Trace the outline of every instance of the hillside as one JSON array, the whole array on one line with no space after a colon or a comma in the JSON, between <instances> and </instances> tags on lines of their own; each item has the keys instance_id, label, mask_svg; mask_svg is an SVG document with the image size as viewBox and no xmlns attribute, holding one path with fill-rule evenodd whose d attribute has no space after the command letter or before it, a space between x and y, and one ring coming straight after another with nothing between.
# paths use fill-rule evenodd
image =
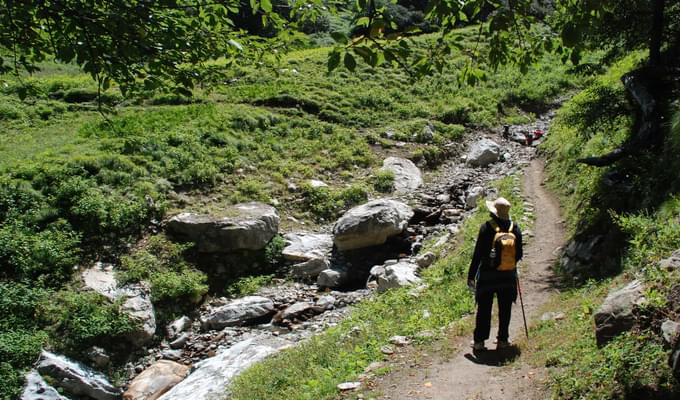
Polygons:
<instances>
[{"instance_id":1,"label":"hillside","mask_svg":"<svg viewBox=\"0 0 680 400\"><path fill-rule=\"evenodd\" d=\"M2 279L3 318L0 346L5 397L19 390L24 369L31 365L43 346L82 359L88 346L99 345L114 351L125 347L126 338L135 323L113 303L97 293L79 290L82 272L96 262L115 265L120 282L148 281L159 327L190 310L203 297L239 293L240 288L223 287L225 279L212 276L192 249L168 240L159 231L165 217L184 211L219 214L227 205L247 201L261 201L276 205L281 217L281 232L331 223L350 207L391 191L393 176L377 171L385 156L405 156L429 170L460 151L451 146L473 132L488 131L504 123L525 123L582 78L548 57L526 76L508 67L476 87L460 86L447 74L413 82L398 68L363 69L355 74L342 72L326 75L325 48L289 53L277 68L238 69L224 85L190 99L162 94L134 103L122 102L114 87L103 98L115 106L113 115L101 116L92 102L97 89L73 67L47 64L34 77L6 78L2 88L1 124L5 133L0 142L2 176L0 258L3 266ZM277 273L281 240L276 239L271 250L248 275ZM115 356L107 372L114 375L131 356ZM330 187L317 189L307 182L311 179L322 180ZM431 39L422 36L417 42L425 44ZM423 138L424 128L435 134Z\"/></svg>"}]
</instances>

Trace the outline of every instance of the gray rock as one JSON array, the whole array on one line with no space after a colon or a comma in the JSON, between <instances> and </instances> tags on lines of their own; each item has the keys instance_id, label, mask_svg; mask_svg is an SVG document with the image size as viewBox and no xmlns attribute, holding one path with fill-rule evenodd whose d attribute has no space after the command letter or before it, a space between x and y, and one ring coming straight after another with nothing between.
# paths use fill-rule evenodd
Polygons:
<instances>
[{"instance_id":1,"label":"gray rock","mask_svg":"<svg viewBox=\"0 0 680 400\"><path fill-rule=\"evenodd\" d=\"M228 389L232 379L252 364L263 359L289 345L289 343L278 339L276 340L266 336L263 336L242 341L210 358L204 360L196 364L190 375L159 398L161 400L221 400L228 396Z\"/></svg>"},{"instance_id":2,"label":"gray rock","mask_svg":"<svg viewBox=\"0 0 680 400\"><path fill-rule=\"evenodd\" d=\"M644 302L644 298L643 294L644 286L639 280L635 280L624 287L615 291L610 292L604 302L596 312L594 317L596 328L596 341L600 347L619 334L629 330L633 327L635 321L633 312L636 307Z\"/></svg>"},{"instance_id":3,"label":"gray rock","mask_svg":"<svg viewBox=\"0 0 680 400\"><path fill-rule=\"evenodd\" d=\"M192 322L190 318L186 316L182 316L169 324L166 329L167 334L168 338L173 339L178 335L183 332L190 328Z\"/></svg>"},{"instance_id":4,"label":"gray rock","mask_svg":"<svg viewBox=\"0 0 680 400\"><path fill-rule=\"evenodd\" d=\"M426 268L430 266L436 259L436 257L434 253L430 252L426 252L422 254L419 254L415 259L415 263L421 268Z\"/></svg>"},{"instance_id":5,"label":"gray rock","mask_svg":"<svg viewBox=\"0 0 680 400\"><path fill-rule=\"evenodd\" d=\"M474 208L477 204L478 200L484 196L485 192L484 188L480 186L476 186L472 188L471 188L468 193L465 200L466 206L469 208Z\"/></svg>"},{"instance_id":6,"label":"gray rock","mask_svg":"<svg viewBox=\"0 0 680 400\"><path fill-rule=\"evenodd\" d=\"M141 346L147 343L152 339L156 329L156 323L154 309L147 286L141 285L130 285L122 288L117 291L117 297L124 299L120 309L129 315L133 321L137 323L138 329L128 334L127 338L136 346Z\"/></svg>"},{"instance_id":7,"label":"gray rock","mask_svg":"<svg viewBox=\"0 0 680 400\"><path fill-rule=\"evenodd\" d=\"M93 363L95 367L102 369L107 366L110 362L110 357L108 353L101 347L94 346L88 349L86 353L89 360Z\"/></svg>"},{"instance_id":8,"label":"gray rock","mask_svg":"<svg viewBox=\"0 0 680 400\"><path fill-rule=\"evenodd\" d=\"M336 298L334 296L330 295L323 295L316 301L315 305L318 307L328 310L334 308L336 302Z\"/></svg>"},{"instance_id":9,"label":"gray rock","mask_svg":"<svg viewBox=\"0 0 680 400\"><path fill-rule=\"evenodd\" d=\"M593 261L594 251L602 242L604 238L602 235L597 235L584 242L573 240L566 246L564 253L560 260L561 268L570 275L578 276L580 274L588 270Z\"/></svg>"},{"instance_id":10,"label":"gray rock","mask_svg":"<svg viewBox=\"0 0 680 400\"><path fill-rule=\"evenodd\" d=\"M667 343L672 344L674 340L678 335L680 331L680 324L674 321L670 320L665 320L662 324L661 328L662 332L662 336Z\"/></svg>"},{"instance_id":11,"label":"gray rock","mask_svg":"<svg viewBox=\"0 0 680 400\"><path fill-rule=\"evenodd\" d=\"M20 400L68 400L67 398L59 394L57 390L48 384L40 375L37 371L33 370L26 375L26 381L21 395Z\"/></svg>"},{"instance_id":12,"label":"gray rock","mask_svg":"<svg viewBox=\"0 0 680 400\"><path fill-rule=\"evenodd\" d=\"M433 141L434 140L434 136L435 130L434 125L430 122L428 122L422 129L418 138L418 141L422 143L429 143Z\"/></svg>"},{"instance_id":13,"label":"gray rock","mask_svg":"<svg viewBox=\"0 0 680 400\"><path fill-rule=\"evenodd\" d=\"M541 317L541 321L562 320L565 318L565 314L561 312L545 312Z\"/></svg>"},{"instance_id":14,"label":"gray rock","mask_svg":"<svg viewBox=\"0 0 680 400\"><path fill-rule=\"evenodd\" d=\"M389 342L394 345L401 347L407 346L410 342L409 338L405 336L400 336L396 335L398 336L393 336L389 338Z\"/></svg>"},{"instance_id":15,"label":"gray rock","mask_svg":"<svg viewBox=\"0 0 680 400\"><path fill-rule=\"evenodd\" d=\"M339 250L349 250L367 247L384 243L388 237L396 235L403 231L414 213L410 207L401 202L388 199L378 199L352 209L346 212L336 223L333 228L334 242Z\"/></svg>"},{"instance_id":16,"label":"gray rock","mask_svg":"<svg viewBox=\"0 0 680 400\"><path fill-rule=\"evenodd\" d=\"M303 314L310 312L316 313L315 309L313 304L308 302L298 302L289 306L281 312L281 319L286 320L292 320L299 317Z\"/></svg>"},{"instance_id":17,"label":"gray rock","mask_svg":"<svg viewBox=\"0 0 680 400\"><path fill-rule=\"evenodd\" d=\"M192 336L188 333L183 333L175 339L168 345L173 349L180 349L184 347L190 338Z\"/></svg>"},{"instance_id":18,"label":"gray rock","mask_svg":"<svg viewBox=\"0 0 680 400\"><path fill-rule=\"evenodd\" d=\"M273 313L275 309L273 301L267 298L259 296L248 296L243 298L235 300L225 305L213 310L210 314L201 318L201 322L203 329L222 329L229 326L237 326L246 325Z\"/></svg>"},{"instance_id":19,"label":"gray rock","mask_svg":"<svg viewBox=\"0 0 680 400\"><path fill-rule=\"evenodd\" d=\"M330 267L330 263L327 259L323 258L317 259L311 259L307 261L300 263L291 266L291 274L294 278L305 279L312 279L317 278L320 273Z\"/></svg>"},{"instance_id":20,"label":"gray rock","mask_svg":"<svg viewBox=\"0 0 680 400\"><path fill-rule=\"evenodd\" d=\"M189 371L189 367L169 360L160 360L146 369L133 380L123 395L124 400L155 400L165 393L184 379L187 375Z\"/></svg>"},{"instance_id":21,"label":"gray rock","mask_svg":"<svg viewBox=\"0 0 680 400\"><path fill-rule=\"evenodd\" d=\"M319 188L328 187L328 185L322 181L318 180L310 179L312 180L308 180L307 184L313 188Z\"/></svg>"},{"instance_id":22,"label":"gray rock","mask_svg":"<svg viewBox=\"0 0 680 400\"><path fill-rule=\"evenodd\" d=\"M397 193L409 193L422 186L423 182L420 169L412 162L408 159L395 157L388 157L383 162L382 170L391 171L394 175L394 188Z\"/></svg>"},{"instance_id":23,"label":"gray rock","mask_svg":"<svg viewBox=\"0 0 680 400\"><path fill-rule=\"evenodd\" d=\"M317 285L321 288L336 288L340 287L345 284L348 278L346 272L338 270L332 269L326 269L319 274L317 278Z\"/></svg>"},{"instance_id":24,"label":"gray rock","mask_svg":"<svg viewBox=\"0 0 680 400\"><path fill-rule=\"evenodd\" d=\"M230 252L238 250L259 250L264 248L267 244L278 232L280 218L275 208L263 203L251 202L234 205L224 212L227 216L215 216L190 213L184 213L171 217L167 224L167 230L172 234L197 243L199 252L212 253Z\"/></svg>"},{"instance_id":25,"label":"gray rock","mask_svg":"<svg viewBox=\"0 0 680 400\"><path fill-rule=\"evenodd\" d=\"M85 288L96 292L112 300L116 298L116 290L118 285L113 268L113 264L108 264L97 262L93 267L85 270L80 274Z\"/></svg>"},{"instance_id":26,"label":"gray rock","mask_svg":"<svg viewBox=\"0 0 680 400\"><path fill-rule=\"evenodd\" d=\"M354 390L358 389L361 385L361 382L357 381L353 382L344 382L337 385L338 390L343 391L347 391Z\"/></svg>"},{"instance_id":27,"label":"gray rock","mask_svg":"<svg viewBox=\"0 0 680 400\"><path fill-rule=\"evenodd\" d=\"M49 352L43 350L38 364L37 369L40 374L51 377L57 386L61 387L68 393L77 396L86 396L98 400L115 400L120 398L121 391L114 386L107 380L105 376L94 371L81 364Z\"/></svg>"},{"instance_id":28,"label":"gray rock","mask_svg":"<svg viewBox=\"0 0 680 400\"><path fill-rule=\"evenodd\" d=\"M499 160L501 152L500 146L492 140L484 138L478 141L471 146L467 154L466 161L468 165L479 167L484 167Z\"/></svg>"},{"instance_id":29,"label":"gray rock","mask_svg":"<svg viewBox=\"0 0 680 400\"><path fill-rule=\"evenodd\" d=\"M674 251L672 255L669 257L659 262L659 267L663 269L669 270L674 270L680 268L680 249L675 251Z\"/></svg>"},{"instance_id":30,"label":"gray rock","mask_svg":"<svg viewBox=\"0 0 680 400\"><path fill-rule=\"evenodd\" d=\"M282 252L284 258L291 261L306 261L314 259L319 259L326 258L331 251L333 246L333 239L332 235L326 234L298 233L290 233L283 236L286 242L286 246Z\"/></svg>"},{"instance_id":31,"label":"gray rock","mask_svg":"<svg viewBox=\"0 0 680 400\"><path fill-rule=\"evenodd\" d=\"M405 262L399 262L399 263L385 267L385 274L378 277L378 291L382 292L391 288L395 288L413 285L421 282L421 280L415 273L418 267L416 264Z\"/></svg>"},{"instance_id":32,"label":"gray rock","mask_svg":"<svg viewBox=\"0 0 680 400\"><path fill-rule=\"evenodd\" d=\"M177 361L181 360L183 353L183 351L179 349L166 349L161 352L161 357L164 359L173 361Z\"/></svg>"}]
</instances>

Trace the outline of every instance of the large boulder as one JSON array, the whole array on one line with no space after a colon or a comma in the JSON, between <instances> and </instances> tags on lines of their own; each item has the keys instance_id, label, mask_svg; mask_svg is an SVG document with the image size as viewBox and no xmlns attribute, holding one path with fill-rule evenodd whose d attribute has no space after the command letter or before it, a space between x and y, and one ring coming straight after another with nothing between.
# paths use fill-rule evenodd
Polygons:
<instances>
[{"instance_id":1,"label":"large boulder","mask_svg":"<svg viewBox=\"0 0 680 400\"><path fill-rule=\"evenodd\" d=\"M154 309L151 299L149 289L144 285L131 285L120 288L117 292L117 298L123 298L121 308L123 312L127 313L136 324L138 328L128 334L127 339L137 346L142 346L147 343L153 338L156 328L156 323Z\"/></svg>"},{"instance_id":2,"label":"large boulder","mask_svg":"<svg viewBox=\"0 0 680 400\"><path fill-rule=\"evenodd\" d=\"M238 204L230 207L221 216L217 216L189 213L182 213L171 218L167 223L167 230L173 235L196 243L200 252L209 253L216 253L231 252L239 250L262 250L267 244L278 232L280 218L275 208L266 204L257 202Z\"/></svg>"},{"instance_id":3,"label":"large boulder","mask_svg":"<svg viewBox=\"0 0 680 400\"><path fill-rule=\"evenodd\" d=\"M83 365L47 351L43 351L37 366L37 369L40 374L51 377L55 385L64 389L67 393L77 396L84 396L98 400L116 400L120 398L120 390L111 384L103 375L96 372Z\"/></svg>"},{"instance_id":4,"label":"large boulder","mask_svg":"<svg viewBox=\"0 0 680 400\"><path fill-rule=\"evenodd\" d=\"M484 167L499 160L501 155L501 149L499 145L492 140L484 138L472 144L467 154L466 160L468 165L479 167Z\"/></svg>"},{"instance_id":5,"label":"large boulder","mask_svg":"<svg viewBox=\"0 0 680 400\"><path fill-rule=\"evenodd\" d=\"M416 274L416 270L418 269L418 265L402 261L395 264L384 267L384 271L377 272L378 291L383 292L389 289L409 286L420 283L421 279Z\"/></svg>"},{"instance_id":6,"label":"large boulder","mask_svg":"<svg viewBox=\"0 0 680 400\"><path fill-rule=\"evenodd\" d=\"M286 242L286 246L281 253L286 260L302 262L314 259L321 259L326 258L331 251L333 246L333 239L332 235L326 234L298 233L290 233L283 236Z\"/></svg>"},{"instance_id":7,"label":"large boulder","mask_svg":"<svg viewBox=\"0 0 680 400\"><path fill-rule=\"evenodd\" d=\"M420 187L423 183L420 169L411 161L407 159L396 157L388 157L383 162L382 170L391 171L394 175L394 188L397 193L409 193Z\"/></svg>"},{"instance_id":8,"label":"large boulder","mask_svg":"<svg viewBox=\"0 0 680 400\"><path fill-rule=\"evenodd\" d=\"M293 277L301 279L314 279L318 277L320 273L330 267L330 263L328 259L324 258L320 258L318 259L311 259L307 261L293 265L291 268L290 272Z\"/></svg>"},{"instance_id":9,"label":"large boulder","mask_svg":"<svg viewBox=\"0 0 680 400\"><path fill-rule=\"evenodd\" d=\"M349 279L349 275L346 271L329 268L324 270L320 272L317 278L317 286L320 288L338 288L346 284Z\"/></svg>"},{"instance_id":10,"label":"large boulder","mask_svg":"<svg viewBox=\"0 0 680 400\"><path fill-rule=\"evenodd\" d=\"M485 195L485 191L483 187L479 186L475 186L470 189L467 194L465 199L465 203L467 208L472 208L476 207L478 201Z\"/></svg>"},{"instance_id":11,"label":"large boulder","mask_svg":"<svg viewBox=\"0 0 680 400\"><path fill-rule=\"evenodd\" d=\"M268 337L258 337L242 341L212 357L198 363L194 366L193 371L189 376L162 396L159 400L220 400L227 397L228 388L233 378L252 364L263 359L268 356L289 345L289 343L281 340Z\"/></svg>"},{"instance_id":12,"label":"large boulder","mask_svg":"<svg viewBox=\"0 0 680 400\"><path fill-rule=\"evenodd\" d=\"M398 201L389 199L378 199L348 210L333 226L334 242L339 250L349 250L367 247L384 243L388 237L399 234L404 230L414 213L410 206Z\"/></svg>"},{"instance_id":13,"label":"large boulder","mask_svg":"<svg viewBox=\"0 0 680 400\"><path fill-rule=\"evenodd\" d=\"M113 264L108 264L97 262L94 266L83 271L81 275L85 288L99 293L112 300L116 298L116 292L118 285L113 268Z\"/></svg>"},{"instance_id":14,"label":"large boulder","mask_svg":"<svg viewBox=\"0 0 680 400\"><path fill-rule=\"evenodd\" d=\"M634 280L624 287L620 289L610 292L601 306L595 313L594 317L596 328L596 341L599 347L603 345L616 336L631 329L635 323L634 310L645 301L643 294L644 286L639 280Z\"/></svg>"},{"instance_id":15,"label":"large boulder","mask_svg":"<svg viewBox=\"0 0 680 400\"><path fill-rule=\"evenodd\" d=\"M160 360L149 367L140 374L130 383L128 388L123 395L123 400L156 400L165 393L184 379L187 375L189 371L189 367L169 360Z\"/></svg>"},{"instance_id":16,"label":"large boulder","mask_svg":"<svg viewBox=\"0 0 680 400\"><path fill-rule=\"evenodd\" d=\"M216 308L208 315L201 317L201 322L203 329L222 329L229 326L240 326L252 323L274 313L275 310L273 301L267 298L259 296L248 296L243 298L235 300L223 306Z\"/></svg>"},{"instance_id":17,"label":"large boulder","mask_svg":"<svg viewBox=\"0 0 680 400\"><path fill-rule=\"evenodd\" d=\"M26 382L19 400L69 400L63 396L53 387L46 382L37 371L33 370L26 375Z\"/></svg>"}]
</instances>

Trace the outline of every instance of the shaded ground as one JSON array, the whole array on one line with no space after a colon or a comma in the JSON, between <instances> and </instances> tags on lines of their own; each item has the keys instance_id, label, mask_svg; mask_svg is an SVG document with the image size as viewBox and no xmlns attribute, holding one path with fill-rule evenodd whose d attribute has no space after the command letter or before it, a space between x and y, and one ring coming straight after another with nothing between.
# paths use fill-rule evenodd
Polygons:
<instances>
[{"instance_id":1,"label":"shaded ground","mask_svg":"<svg viewBox=\"0 0 680 400\"><path fill-rule=\"evenodd\" d=\"M471 338L471 327L463 328L465 335L453 337L439 349L432 350L438 354L429 356L413 349L400 354L397 361L391 365L392 372L369 382L367 386L372 390L364 396L385 399L542 399L549 397L544 391L544 371L533 369L522 360L521 352L525 338L521 309L518 302L513 309L510 331L517 344L504 352L497 352L491 340L487 342L488 352L473 354L469 345ZM526 247L524 259L520 264L523 299L528 321L535 320L539 309L555 291L551 269L560 246L564 244L565 234L558 202L544 187L544 163L540 160L533 160L524 172L524 193L526 200L525 207L535 207L534 236ZM494 324L491 336L495 336L496 328Z\"/></svg>"}]
</instances>

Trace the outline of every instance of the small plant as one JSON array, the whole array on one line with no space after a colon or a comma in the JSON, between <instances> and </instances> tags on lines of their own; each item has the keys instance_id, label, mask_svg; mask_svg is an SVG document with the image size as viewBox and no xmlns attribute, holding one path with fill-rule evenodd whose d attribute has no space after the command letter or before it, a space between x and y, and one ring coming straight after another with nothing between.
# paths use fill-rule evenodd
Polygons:
<instances>
[{"instance_id":1,"label":"small plant","mask_svg":"<svg viewBox=\"0 0 680 400\"><path fill-rule=\"evenodd\" d=\"M272 282L274 275L260 275L258 276L249 276L240 278L226 287L225 292L229 297L240 297L250 295L255 293L262 287Z\"/></svg>"},{"instance_id":2,"label":"small plant","mask_svg":"<svg viewBox=\"0 0 680 400\"><path fill-rule=\"evenodd\" d=\"M384 193L388 193L394 190L394 184L395 176L393 171L387 170L380 170L376 172L372 179L373 187L378 191Z\"/></svg>"}]
</instances>

